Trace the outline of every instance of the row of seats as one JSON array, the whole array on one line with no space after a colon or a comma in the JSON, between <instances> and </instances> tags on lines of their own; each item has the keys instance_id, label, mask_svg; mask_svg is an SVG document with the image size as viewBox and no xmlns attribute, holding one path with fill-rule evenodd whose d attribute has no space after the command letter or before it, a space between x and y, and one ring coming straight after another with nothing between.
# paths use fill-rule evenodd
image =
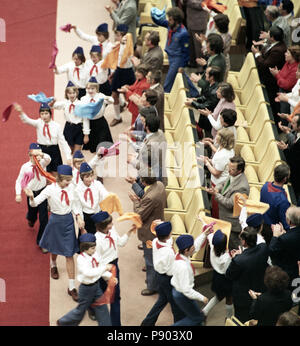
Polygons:
<instances>
[{"instance_id":1,"label":"row of seats","mask_svg":"<svg viewBox=\"0 0 300 346\"><path fill-rule=\"evenodd\" d=\"M164 212L165 220L171 222L172 226L172 232L174 240L179 236L186 233L193 235L195 239L201 232L204 224L198 218L198 216L207 217L210 213L207 194L202 188L204 179L202 166L201 168L197 161L197 147L195 142L198 142L195 126L191 120L190 109L184 105L187 96L182 74L178 73L170 93L165 93L165 134L167 142L166 163L168 182L166 189L167 195L167 207ZM194 254L191 260L199 275L212 269L203 267L204 263L205 247L202 247L198 252Z\"/></svg>"},{"instance_id":2,"label":"row of seats","mask_svg":"<svg viewBox=\"0 0 300 346\"><path fill-rule=\"evenodd\" d=\"M237 126L237 139L235 149L236 153L242 156L246 162L246 166L245 173L248 179L251 189L251 199L259 201L260 197L259 192L263 184L267 181L273 181L273 173L276 166L285 162L285 158L281 151L277 147L276 140L278 137L278 133L266 94L264 85L261 84L254 57L252 53L248 53L241 69L239 72L229 71L227 82L231 83L235 91L236 97L235 103L236 103L238 124L246 123L247 126ZM285 188L291 203L293 200L293 192L291 186Z\"/></svg>"}]
</instances>

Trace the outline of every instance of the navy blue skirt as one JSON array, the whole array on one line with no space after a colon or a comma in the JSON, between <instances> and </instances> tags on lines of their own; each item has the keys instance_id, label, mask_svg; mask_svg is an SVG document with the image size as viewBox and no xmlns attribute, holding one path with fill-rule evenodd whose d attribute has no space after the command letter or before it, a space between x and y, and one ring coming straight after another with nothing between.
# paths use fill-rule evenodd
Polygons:
<instances>
[{"instance_id":1,"label":"navy blue skirt","mask_svg":"<svg viewBox=\"0 0 300 346\"><path fill-rule=\"evenodd\" d=\"M135 81L135 76L134 72L132 68L121 68L117 67L116 71L114 73L111 86L112 91L116 91L124 85L132 85Z\"/></svg>"},{"instance_id":2,"label":"navy blue skirt","mask_svg":"<svg viewBox=\"0 0 300 346\"><path fill-rule=\"evenodd\" d=\"M41 248L47 249L50 253L67 257L72 257L75 253L79 252L79 248L78 243L76 236L73 217L72 213L64 215L60 215L51 213L49 220L39 244Z\"/></svg>"},{"instance_id":3,"label":"navy blue skirt","mask_svg":"<svg viewBox=\"0 0 300 346\"><path fill-rule=\"evenodd\" d=\"M226 297L228 297L232 296L232 281L226 278L224 274L220 274L214 270L213 271L213 276L212 280L211 289L216 295L218 299L220 301Z\"/></svg>"}]
</instances>

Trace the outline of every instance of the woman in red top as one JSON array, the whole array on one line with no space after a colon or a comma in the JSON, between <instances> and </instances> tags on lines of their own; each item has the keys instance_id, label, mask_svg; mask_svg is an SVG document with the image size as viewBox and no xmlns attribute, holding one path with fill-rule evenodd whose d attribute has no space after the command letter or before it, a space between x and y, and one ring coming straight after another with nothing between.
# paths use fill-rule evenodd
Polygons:
<instances>
[{"instance_id":1,"label":"woman in red top","mask_svg":"<svg viewBox=\"0 0 300 346\"><path fill-rule=\"evenodd\" d=\"M134 101L136 97L136 95L141 96L143 92L144 91L150 88L150 84L147 81L146 76L148 72L144 65L139 65L136 69L135 75L136 79L135 83L129 86L128 85L122 86L122 88L117 91L125 93L126 100L128 101L128 110L131 112L132 116L131 125L133 125L139 113L139 111L138 107Z\"/></svg>"},{"instance_id":2,"label":"woman in red top","mask_svg":"<svg viewBox=\"0 0 300 346\"><path fill-rule=\"evenodd\" d=\"M300 59L300 48L297 46L292 46L287 49L285 56L285 63L281 70L278 70L277 67L270 69L271 74L276 78L278 87L279 87L279 92L282 92L286 93L290 92L296 83L297 82L296 73ZM280 113L290 113L290 105L286 102L280 102Z\"/></svg>"}]
</instances>

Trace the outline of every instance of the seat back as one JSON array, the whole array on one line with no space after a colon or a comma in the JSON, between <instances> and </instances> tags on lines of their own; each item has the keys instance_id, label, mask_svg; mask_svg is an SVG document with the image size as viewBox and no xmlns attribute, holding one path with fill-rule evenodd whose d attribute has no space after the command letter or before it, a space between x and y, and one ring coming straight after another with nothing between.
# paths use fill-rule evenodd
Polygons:
<instances>
[{"instance_id":1,"label":"seat back","mask_svg":"<svg viewBox=\"0 0 300 346\"><path fill-rule=\"evenodd\" d=\"M193 198L191 202L185 217L185 224L187 232L187 233L191 234L192 229L195 223L196 223L197 217L201 210L204 210L204 203L202 195L202 191L200 189L196 189L194 193Z\"/></svg>"},{"instance_id":2,"label":"seat back","mask_svg":"<svg viewBox=\"0 0 300 346\"><path fill-rule=\"evenodd\" d=\"M175 105L178 98L179 92L184 89L184 85L183 78L181 73L177 73L175 78L174 83L170 92L168 96L169 96L168 98L169 106L171 110L174 110ZM185 98L186 98L186 94L184 93ZM180 102L179 105L181 105Z\"/></svg>"},{"instance_id":3,"label":"seat back","mask_svg":"<svg viewBox=\"0 0 300 346\"><path fill-rule=\"evenodd\" d=\"M257 88L261 87L260 79L258 73L257 69L252 69L249 74L248 77L247 81L240 93L240 101L242 105L248 105L249 102L254 90Z\"/></svg>"},{"instance_id":4,"label":"seat back","mask_svg":"<svg viewBox=\"0 0 300 346\"><path fill-rule=\"evenodd\" d=\"M261 97L260 92L255 95L256 97L257 95L258 99L259 105L254 108L255 109L251 108L252 104L247 106L247 107L244 112L245 119L247 122L250 127L255 121L257 119L255 118L262 117L267 120L270 120L269 114L266 101L265 103L264 101L265 99ZM255 103L254 101L253 99L253 103Z\"/></svg>"},{"instance_id":5,"label":"seat back","mask_svg":"<svg viewBox=\"0 0 300 346\"><path fill-rule=\"evenodd\" d=\"M260 182L264 183L269 180L270 176L273 176L273 173L275 166L284 162L281 159L277 145L275 142L271 142L269 145L265 155L263 159L260 163L258 167L258 177Z\"/></svg>"}]
</instances>

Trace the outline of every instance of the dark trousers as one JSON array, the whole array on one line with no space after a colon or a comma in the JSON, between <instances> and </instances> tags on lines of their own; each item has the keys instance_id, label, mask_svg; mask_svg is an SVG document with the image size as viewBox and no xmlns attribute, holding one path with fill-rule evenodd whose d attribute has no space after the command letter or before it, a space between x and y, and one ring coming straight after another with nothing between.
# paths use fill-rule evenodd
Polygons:
<instances>
[{"instance_id":1,"label":"dark trousers","mask_svg":"<svg viewBox=\"0 0 300 346\"><path fill-rule=\"evenodd\" d=\"M263 12L261 8L259 7L255 7L251 8L243 7L243 11L245 16L246 22L246 36L247 38L246 47L249 51L250 50L253 43L252 42L253 40L257 41L259 40L259 36L261 31L264 31L264 25Z\"/></svg>"},{"instance_id":2,"label":"dark trousers","mask_svg":"<svg viewBox=\"0 0 300 346\"><path fill-rule=\"evenodd\" d=\"M146 275L147 287L149 290L158 291L157 274L157 273L154 268L153 263L153 259L152 248L148 248L146 247L146 243L143 242L143 246L144 256L146 267Z\"/></svg>"},{"instance_id":3,"label":"dark trousers","mask_svg":"<svg viewBox=\"0 0 300 346\"><path fill-rule=\"evenodd\" d=\"M116 276L118 280L118 284L115 286L115 290L114 301L110 306L110 314L112 325L113 326L121 326L121 322L120 303L120 274L118 264L118 259L113 260L115 261L110 262L110 264L114 264L116 267L117 273L116 271ZM107 282L102 278L100 278L99 283L101 288L104 293L107 287Z\"/></svg>"},{"instance_id":4,"label":"dark trousers","mask_svg":"<svg viewBox=\"0 0 300 346\"><path fill-rule=\"evenodd\" d=\"M173 324L173 326L202 326L205 318L203 313L199 307L197 302L196 300L192 300L186 297L186 296L179 292L173 287L172 292L173 298L176 303L184 313L185 317L182 319Z\"/></svg>"},{"instance_id":5,"label":"dark trousers","mask_svg":"<svg viewBox=\"0 0 300 346\"><path fill-rule=\"evenodd\" d=\"M234 309L234 315L240 322L244 323L250 320L251 319L250 314L250 305L248 306L242 306L236 305L233 301Z\"/></svg>"},{"instance_id":6,"label":"dark trousers","mask_svg":"<svg viewBox=\"0 0 300 346\"><path fill-rule=\"evenodd\" d=\"M103 292L100 287L98 280L95 284L89 285L85 285L81 284L79 287L79 293L78 291L79 298L77 307L73 309L65 315L58 320L59 325L66 326L78 326L82 320L86 311L91 304L103 294ZM111 326L111 323L107 305L100 306L94 307L95 315L97 321L99 326Z\"/></svg>"},{"instance_id":7,"label":"dark trousers","mask_svg":"<svg viewBox=\"0 0 300 346\"><path fill-rule=\"evenodd\" d=\"M157 277L159 297L143 321L142 320L141 326L154 326L161 312L165 307L169 303L170 303L173 315L174 323L184 318L185 314L181 310L176 304L173 297L172 292L172 287L170 283L171 277L165 274L161 274L157 273Z\"/></svg>"},{"instance_id":8,"label":"dark trousers","mask_svg":"<svg viewBox=\"0 0 300 346\"><path fill-rule=\"evenodd\" d=\"M39 242L43 234L45 228L48 222L48 208L47 200L46 200L42 203L36 207L31 207L29 203L29 199L27 196L27 203L28 209L26 217L28 221L30 221L34 224L37 220L38 215L39 217L39 222L40 224L36 240L37 245L39 245ZM37 191L33 191L34 197L38 196L43 189Z\"/></svg>"}]
</instances>

